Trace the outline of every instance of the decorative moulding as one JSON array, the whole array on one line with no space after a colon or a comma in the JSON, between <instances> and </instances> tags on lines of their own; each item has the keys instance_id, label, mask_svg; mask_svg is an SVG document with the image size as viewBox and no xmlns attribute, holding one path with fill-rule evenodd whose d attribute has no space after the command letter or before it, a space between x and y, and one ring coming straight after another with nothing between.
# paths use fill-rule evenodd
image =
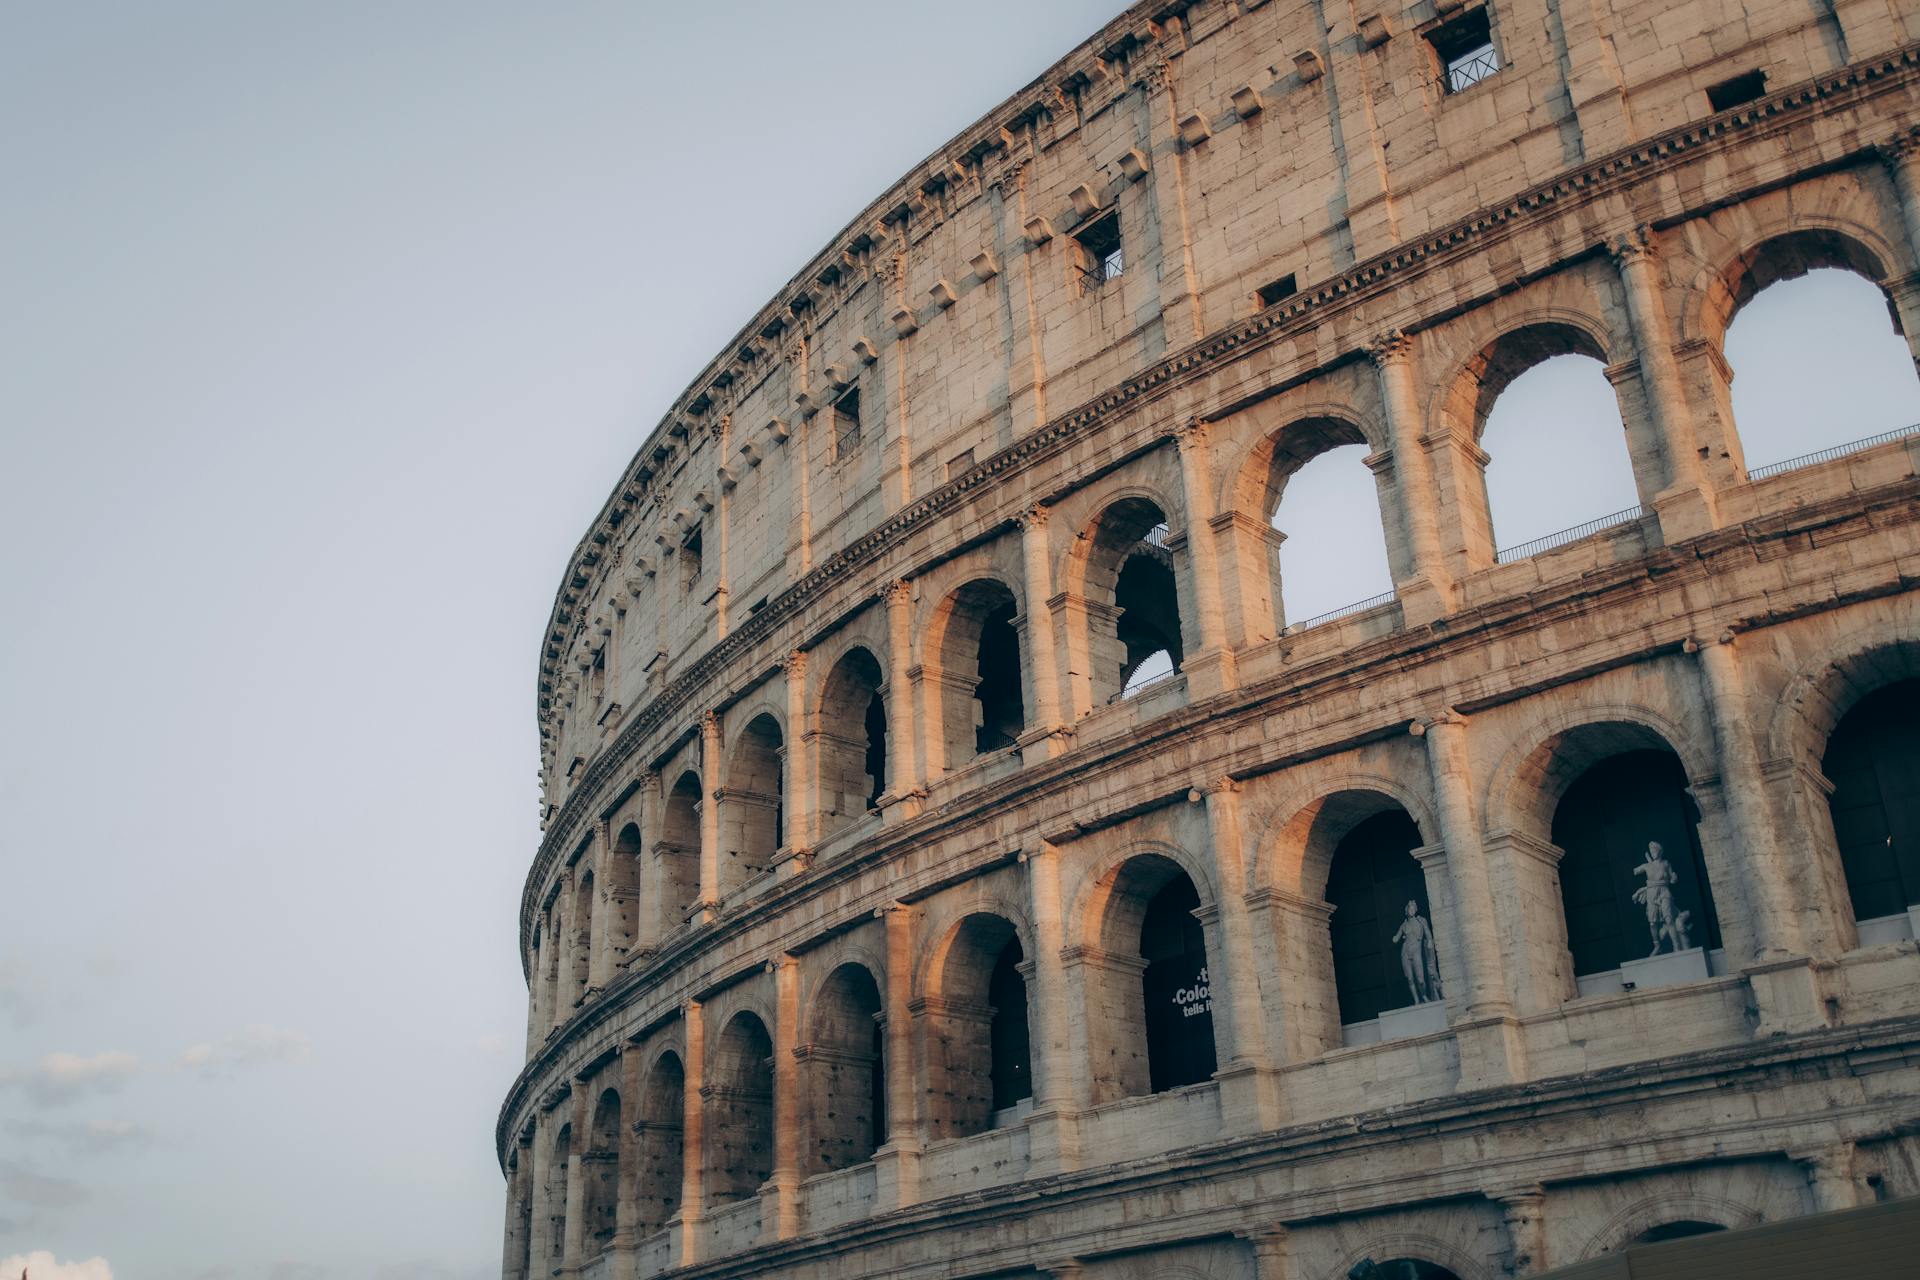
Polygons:
<instances>
[{"instance_id":1,"label":"decorative moulding","mask_svg":"<svg viewBox=\"0 0 1920 1280\"><path fill-rule=\"evenodd\" d=\"M738 479L733 470L728 466L722 465L717 468L716 474L720 488L724 491L731 491L737 487Z\"/></svg>"},{"instance_id":2,"label":"decorative moulding","mask_svg":"<svg viewBox=\"0 0 1920 1280\"><path fill-rule=\"evenodd\" d=\"M1075 212L1083 219L1091 216L1099 211L1101 203L1089 186L1083 183L1073 188L1068 194L1068 198Z\"/></svg>"},{"instance_id":3,"label":"decorative moulding","mask_svg":"<svg viewBox=\"0 0 1920 1280\"><path fill-rule=\"evenodd\" d=\"M1194 147L1207 140L1212 132L1209 122L1202 114L1195 112L1187 115L1178 122L1179 135L1183 144L1189 147Z\"/></svg>"},{"instance_id":4,"label":"decorative moulding","mask_svg":"<svg viewBox=\"0 0 1920 1280\"><path fill-rule=\"evenodd\" d=\"M684 420L675 419L670 422L668 429L670 435L683 438L689 435L689 426Z\"/></svg>"},{"instance_id":5,"label":"decorative moulding","mask_svg":"<svg viewBox=\"0 0 1920 1280\"><path fill-rule=\"evenodd\" d=\"M870 365L878 361L880 354L880 350L870 338L863 336L856 339L851 346L854 354L862 363Z\"/></svg>"},{"instance_id":6,"label":"decorative moulding","mask_svg":"<svg viewBox=\"0 0 1920 1280\"><path fill-rule=\"evenodd\" d=\"M1231 101L1236 114L1240 119L1246 119L1260 112L1264 105L1261 95L1250 85L1243 85L1231 93Z\"/></svg>"},{"instance_id":7,"label":"decorative moulding","mask_svg":"<svg viewBox=\"0 0 1920 1280\"><path fill-rule=\"evenodd\" d=\"M785 420L776 417L769 420L766 428L776 441L784 442L791 437L791 427Z\"/></svg>"},{"instance_id":8,"label":"decorative moulding","mask_svg":"<svg viewBox=\"0 0 1920 1280\"><path fill-rule=\"evenodd\" d=\"M848 370L844 365L837 363L829 363L822 370L824 379L837 390L846 387L851 380Z\"/></svg>"},{"instance_id":9,"label":"decorative moulding","mask_svg":"<svg viewBox=\"0 0 1920 1280\"><path fill-rule=\"evenodd\" d=\"M918 322L912 309L902 307L894 311L890 317L895 329L896 336L902 338L909 336L917 330Z\"/></svg>"},{"instance_id":10,"label":"decorative moulding","mask_svg":"<svg viewBox=\"0 0 1920 1280\"><path fill-rule=\"evenodd\" d=\"M1293 62L1296 72L1303 83L1310 83L1319 79L1324 73L1324 63L1318 51L1308 50L1295 54Z\"/></svg>"},{"instance_id":11,"label":"decorative moulding","mask_svg":"<svg viewBox=\"0 0 1920 1280\"><path fill-rule=\"evenodd\" d=\"M954 305L957 300L957 295L951 283L942 277L929 290L929 296L937 307L945 309Z\"/></svg>"},{"instance_id":12,"label":"decorative moulding","mask_svg":"<svg viewBox=\"0 0 1920 1280\"><path fill-rule=\"evenodd\" d=\"M1376 12L1361 18L1359 24L1359 32L1363 45L1368 49L1376 48L1387 41L1392 35L1391 25L1383 14Z\"/></svg>"},{"instance_id":13,"label":"decorative moulding","mask_svg":"<svg viewBox=\"0 0 1920 1280\"><path fill-rule=\"evenodd\" d=\"M990 280L999 273L999 267L991 249L983 249L970 260L970 266L977 280L984 282Z\"/></svg>"},{"instance_id":14,"label":"decorative moulding","mask_svg":"<svg viewBox=\"0 0 1920 1280\"><path fill-rule=\"evenodd\" d=\"M794 401L796 406L804 416L810 417L818 410L818 406L809 390L802 389L795 392Z\"/></svg>"},{"instance_id":15,"label":"decorative moulding","mask_svg":"<svg viewBox=\"0 0 1920 1280\"><path fill-rule=\"evenodd\" d=\"M738 451L748 467L750 468L759 466L762 459L760 453L751 441L742 443Z\"/></svg>"},{"instance_id":16,"label":"decorative moulding","mask_svg":"<svg viewBox=\"0 0 1920 1280\"><path fill-rule=\"evenodd\" d=\"M714 506L714 499L708 490L703 489L694 493L694 501L700 508L702 512L710 512Z\"/></svg>"},{"instance_id":17,"label":"decorative moulding","mask_svg":"<svg viewBox=\"0 0 1920 1280\"><path fill-rule=\"evenodd\" d=\"M1136 182L1145 176L1149 168L1148 156L1138 148L1130 148L1119 157L1117 162L1122 175L1130 182Z\"/></svg>"},{"instance_id":18,"label":"decorative moulding","mask_svg":"<svg viewBox=\"0 0 1920 1280\"><path fill-rule=\"evenodd\" d=\"M1056 233L1050 221L1045 216L1037 216L1025 222L1024 231L1029 242L1036 246L1043 244L1052 239Z\"/></svg>"}]
</instances>

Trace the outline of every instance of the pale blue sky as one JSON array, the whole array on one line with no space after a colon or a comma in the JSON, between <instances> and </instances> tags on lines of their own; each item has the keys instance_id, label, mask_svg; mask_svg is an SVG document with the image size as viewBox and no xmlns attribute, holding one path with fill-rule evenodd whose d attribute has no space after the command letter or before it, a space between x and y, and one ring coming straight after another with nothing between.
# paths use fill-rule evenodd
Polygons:
<instances>
[{"instance_id":1,"label":"pale blue sky","mask_svg":"<svg viewBox=\"0 0 1920 1280\"><path fill-rule=\"evenodd\" d=\"M1118 0L857 4L85 3L0 5L0 540L0 724L0 1257L36 1249L107 1260L119 1280L489 1278L497 1273L502 1202L491 1124L520 1059L525 993L514 951L518 891L538 838L533 683L539 637L566 555L660 411L740 323L878 190L1119 10ZM1327 488L1335 545L1378 523L1365 504ZM1323 608L1358 596L1354 566L1332 563Z\"/></svg>"}]
</instances>

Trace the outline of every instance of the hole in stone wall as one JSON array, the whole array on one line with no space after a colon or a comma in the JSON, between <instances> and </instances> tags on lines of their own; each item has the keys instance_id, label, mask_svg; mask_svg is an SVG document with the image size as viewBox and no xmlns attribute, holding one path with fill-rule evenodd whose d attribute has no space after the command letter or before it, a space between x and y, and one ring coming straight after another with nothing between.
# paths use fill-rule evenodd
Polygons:
<instances>
[{"instance_id":1,"label":"hole in stone wall","mask_svg":"<svg viewBox=\"0 0 1920 1280\"><path fill-rule=\"evenodd\" d=\"M1764 71L1755 69L1727 79L1709 87L1706 91L1711 109L1718 112L1761 98L1766 92Z\"/></svg>"}]
</instances>

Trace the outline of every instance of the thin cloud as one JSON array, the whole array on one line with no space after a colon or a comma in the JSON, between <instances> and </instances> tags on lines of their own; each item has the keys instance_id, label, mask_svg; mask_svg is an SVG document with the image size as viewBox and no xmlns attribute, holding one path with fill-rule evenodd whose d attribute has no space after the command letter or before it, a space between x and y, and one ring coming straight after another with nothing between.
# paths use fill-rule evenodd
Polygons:
<instances>
[{"instance_id":1,"label":"thin cloud","mask_svg":"<svg viewBox=\"0 0 1920 1280\"><path fill-rule=\"evenodd\" d=\"M131 1053L115 1050L88 1056L67 1052L51 1052L31 1067L0 1072L0 1084L11 1084L23 1090L29 1099L44 1106L66 1105L90 1096L117 1090L139 1071L139 1060Z\"/></svg>"},{"instance_id":2,"label":"thin cloud","mask_svg":"<svg viewBox=\"0 0 1920 1280\"><path fill-rule=\"evenodd\" d=\"M97 1257L83 1261L58 1262L50 1251L38 1250L24 1254L14 1254L0 1259L0 1275L10 1279L21 1272L29 1273L33 1280L113 1280L112 1270L105 1258Z\"/></svg>"},{"instance_id":3,"label":"thin cloud","mask_svg":"<svg viewBox=\"0 0 1920 1280\"><path fill-rule=\"evenodd\" d=\"M209 1072L224 1069L303 1061L311 1052L311 1040L305 1033L258 1023L218 1042L192 1045L180 1055L176 1065L185 1070Z\"/></svg>"},{"instance_id":4,"label":"thin cloud","mask_svg":"<svg viewBox=\"0 0 1920 1280\"><path fill-rule=\"evenodd\" d=\"M35 1120L17 1122L9 1126L9 1131L18 1138L46 1140L69 1149L91 1154L138 1149L150 1146L156 1141L153 1132L145 1126L129 1120L90 1119L60 1122ZM11 1280L1 1271L0 1280Z\"/></svg>"},{"instance_id":5,"label":"thin cloud","mask_svg":"<svg viewBox=\"0 0 1920 1280\"><path fill-rule=\"evenodd\" d=\"M66 1179L40 1174L19 1163L9 1160L0 1160L0 1196L31 1209L53 1211L68 1209L87 1202L92 1194L78 1183Z\"/></svg>"},{"instance_id":6,"label":"thin cloud","mask_svg":"<svg viewBox=\"0 0 1920 1280\"><path fill-rule=\"evenodd\" d=\"M27 1027L33 1020L35 1009L28 990L27 974L23 965L16 961L0 961L0 1018L17 1029Z\"/></svg>"}]
</instances>

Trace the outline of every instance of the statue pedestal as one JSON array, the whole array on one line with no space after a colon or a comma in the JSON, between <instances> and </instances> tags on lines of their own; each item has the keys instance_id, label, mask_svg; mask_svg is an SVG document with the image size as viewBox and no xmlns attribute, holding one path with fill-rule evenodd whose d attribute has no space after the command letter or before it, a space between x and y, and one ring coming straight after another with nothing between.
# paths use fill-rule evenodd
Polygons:
<instances>
[{"instance_id":1,"label":"statue pedestal","mask_svg":"<svg viewBox=\"0 0 1920 1280\"><path fill-rule=\"evenodd\" d=\"M1382 1012L1378 1018L1380 1040L1388 1041L1446 1031L1448 1024L1445 1000L1438 1000Z\"/></svg>"},{"instance_id":2,"label":"statue pedestal","mask_svg":"<svg viewBox=\"0 0 1920 1280\"><path fill-rule=\"evenodd\" d=\"M1696 947L1678 953L1666 953L1645 959L1623 962L1618 971L1624 989L1639 989L1704 981L1710 976L1705 949Z\"/></svg>"}]
</instances>

